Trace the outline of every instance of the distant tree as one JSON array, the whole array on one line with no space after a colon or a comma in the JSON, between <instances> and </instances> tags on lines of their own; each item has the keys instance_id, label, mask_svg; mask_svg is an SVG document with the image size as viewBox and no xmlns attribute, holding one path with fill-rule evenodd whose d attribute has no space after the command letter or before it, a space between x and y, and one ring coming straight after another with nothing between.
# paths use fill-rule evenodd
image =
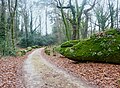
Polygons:
<instances>
[{"instance_id":1,"label":"distant tree","mask_svg":"<svg viewBox=\"0 0 120 88\"><path fill-rule=\"evenodd\" d=\"M89 13L94 7L96 3L96 0L94 0L94 1L90 8L84 10L85 18L85 26L84 31L83 38L87 38L87 33L88 35L87 31L88 33L88 27L89 17Z\"/></svg>"},{"instance_id":2,"label":"distant tree","mask_svg":"<svg viewBox=\"0 0 120 88\"><path fill-rule=\"evenodd\" d=\"M110 14L110 18L111 26L109 27L114 28L115 16L114 4L113 4L112 0L108 0L108 6Z\"/></svg>"},{"instance_id":3,"label":"distant tree","mask_svg":"<svg viewBox=\"0 0 120 88\"><path fill-rule=\"evenodd\" d=\"M118 16L119 12L119 2L118 1L120 0L117 0L117 5L116 14L117 18L116 16L117 20L117 29L119 29L118 25L119 23L119 14Z\"/></svg>"},{"instance_id":4,"label":"distant tree","mask_svg":"<svg viewBox=\"0 0 120 88\"><path fill-rule=\"evenodd\" d=\"M109 22L107 25L107 21L108 21L110 16L108 11L106 11L104 10L104 6L102 4L102 7L99 3L96 8L94 10L96 18L97 18L98 24L95 24L99 27L99 31L104 31L106 27L110 26L109 25Z\"/></svg>"},{"instance_id":5,"label":"distant tree","mask_svg":"<svg viewBox=\"0 0 120 88\"><path fill-rule=\"evenodd\" d=\"M48 18L47 20L48 16L48 12L47 14L48 10L47 12L47 6L45 6L45 23L46 33L46 37L48 35L47 30L48 32L48 24L47 26Z\"/></svg>"}]
</instances>

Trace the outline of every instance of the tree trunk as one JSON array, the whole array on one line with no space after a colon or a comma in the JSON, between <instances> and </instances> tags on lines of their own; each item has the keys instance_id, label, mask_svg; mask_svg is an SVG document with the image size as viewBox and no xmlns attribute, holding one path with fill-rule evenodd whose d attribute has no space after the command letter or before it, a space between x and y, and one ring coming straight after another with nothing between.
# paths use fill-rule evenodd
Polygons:
<instances>
[{"instance_id":1,"label":"tree trunk","mask_svg":"<svg viewBox=\"0 0 120 88\"><path fill-rule=\"evenodd\" d=\"M110 18L111 24L110 28L113 28L114 26L114 17L113 19L114 13L114 9L112 1L111 3L110 0L108 0L109 10L110 14Z\"/></svg>"},{"instance_id":2,"label":"tree trunk","mask_svg":"<svg viewBox=\"0 0 120 88\"><path fill-rule=\"evenodd\" d=\"M14 35L15 37L14 32L15 32L14 23L15 14L17 9L17 0L15 0L15 6L12 5L14 5L13 2L14 1L8 0L8 4L10 16L10 25L11 33L11 37L12 47L15 52L15 39Z\"/></svg>"},{"instance_id":3,"label":"tree trunk","mask_svg":"<svg viewBox=\"0 0 120 88\"><path fill-rule=\"evenodd\" d=\"M68 30L68 26L67 21L64 15L64 13L62 7L61 8L61 12L63 20L65 27L66 31L66 35L68 42L70 39Z\"/></svg>"},{"instance_id":4,"label":"tree trunk","mask_svg":"<svg viewBox=\"0 0 120 88\"><path fill-rule=\"evenodd\" d=\"M5 42L6 38L5 34L6 36L6 28L5 24L6 26L5 15L5 1L3 0L1 0L2 4L1 14L0 27L1 30L0 31L1 42L0 43L2 45L1 49L2 47L2 55L6 54L5 53L5 47L6 49L5 45L6 46Z\"/></svg>"},{"instance_id":5,"label":"tree trunk","mask_svg":"<svg viewBox=\"0 0 120 88\"><path fill-rule=\"evenodd\" d=\"M30 13L30 31L32 36L33 32L33 30L32 32L33 28L32 25L33 27L33 19L32 10L30 9L31 10Z\"/></svg>"},{"instance_id":6,"label":"tree trunk","mask_svg":"<svg viewBox=\"0 0 120 88\"><path fill-rule=\"evenodd\" d=\"M25 39L26 47L28 47L28 19L27 12L25 12L24 17L25 30Z\"/></svg>"},{"instance_id":7,"label":"tree trunk","mask_svg":"<svg viewBox=\"0 0 120 88\"><path fill-rule=\"evenodd\" d=\"M119 25L119 14L118 16L119 10L119 3L118 2L120 1L117 0L117 29L119 29L118 25ZM119 31L120 31L120 30L119 30Z\"/></svg>"},{"instance_id":8,"label":"tree trunk","mask_svg":"<svg viewBox=\"0 0 120 88\"><path fill-rule=\"evenodd\" d=\"M77 25L75 24L72 25L73 29L72 40L76 40L77 38Z\"/></svg>"},{"instance_id":9,"label":"tree trunk","mask_svg":"<svg viewBox=\"0 0 120 88\"><path fill-rule=\"evenodd\" d=\"M89 8L85 10L84 9L85 18L86 16L85 21L85 26L84 31L83 38L87 38L88 32L88 25L89 15L89 11L92 10L95 5L96 0L94 0L94 1L93 5Z\"/></svg>"},{"instance_id":10,"label":"tree trunk","mask_svg":"<svg viewBox=\"0 0 120 88\"><path fill-rule=\"evenodd\" d=\"M48 35L47 30L48 30L47 27L47 5L45 8L45 15L46 15L45 19L45 23L46 33L46 37Z\"/></svg>"},{"instance_id":11,"label":"tree trunk","mask_svg":"<svg viewBox=\"0 0 120 88\"><path fill-rule=\"evenodd\" d=\"M86 18L85 19L85 26L83 35L83 39L86 38L87 38L88 32L88 22L89 16L88 18L88 13L85 13Z\"/></svg>"},{"instance_id":12,"label":"tree trunk","mask_svg":"<svg viewBox=\"0 0 120 88\"><path fill-rule=\"evenodd\" d=\"M11 34L12 46L13 50L15 50L15 43L14 30L14 16L11 16L11 25L10 26L11 30Z\"/></svg>"}]
</instances>

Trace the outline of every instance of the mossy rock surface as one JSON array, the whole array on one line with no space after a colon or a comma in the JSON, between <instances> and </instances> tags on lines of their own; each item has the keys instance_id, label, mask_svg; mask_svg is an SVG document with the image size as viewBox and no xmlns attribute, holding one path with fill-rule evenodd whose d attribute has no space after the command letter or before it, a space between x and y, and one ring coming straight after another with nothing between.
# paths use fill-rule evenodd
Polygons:
<instances>
[{"instance_id":1,"label":"mossy rock surface","mask_svg":"<svg viewBox=\"0 0 120 88\"><path fill-rule=\"evenodd\" d=\"M79 61L85 61L100 62L115 63L120 64L120 32L119 32L116 30L110 30L102 33L96 34L95 34L89 39L82 41L79 40L74 43L72 41L68 41L64 43L59 47L58 51L63 55L72 60Z\"/></svg>"},{"instance_id":2,"label":"mossy rock surface","mask_svg":"<svg viewBox=\"0 0 120 88\"><path fill-rule=\"evenodd\" d=\"M51 51L50 53L50 49L46 47L45 49L45 53L48 55L50 55Z\"/></svg>"},{"instance_id":3,"label":"mossy rock surface","mask_svg":"<svg viewBox=\"0 0 120 88\"><path fill-rule=\"evenodd\" d=\"M81 40L71 40L69 41L68 41L62 44L61 46L62 48L67 47L71 47L79 42Z\"/></svg>"},{"instance_id":4,"label":"mossy rock surface","mask_svg":"<svg viewBox=\"0 0 120 88\"><path fill-rule=\"evenodd\" d=\"M29 51L25 50L21 50L17 51L17 55L16 53L17 56L23 56L24 55Z\"/></svg>"},{"instance_id":5,"label":"mossy rock surface","mask_svg":"<svg viewBox=\"0 0 120 88\"><path fill-rule=\"evenodd\" d=\"M31 47L34 49L39 48L41 48L41 46L40 46L36 45Z\"/></svg>"},{"instance_id":6,"label":"mossy rock surface","mask_svg":"<svg viewBox=\"0 0 120 88\"><path fill-rule=\"evenodd\" d=\"M31 51L32 49L32 47L27 47L27 51Z\"/></svg>"}]
</instances>

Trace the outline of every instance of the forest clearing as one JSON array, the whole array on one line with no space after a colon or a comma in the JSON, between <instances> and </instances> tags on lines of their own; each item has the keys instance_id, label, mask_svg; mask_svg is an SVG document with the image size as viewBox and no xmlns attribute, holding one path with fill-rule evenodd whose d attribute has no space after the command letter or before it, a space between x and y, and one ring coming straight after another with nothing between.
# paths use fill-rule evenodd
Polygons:
<instances>
[{"instance_id":1,"label":"forest clearing","mask_svg":"<svg viewBox=\"0 0 120 88\"><path fill-rule=\"evenodd\" d=\"M0 0L0 88L120 88L120 0Z\"/></svg>"}]
</instances>

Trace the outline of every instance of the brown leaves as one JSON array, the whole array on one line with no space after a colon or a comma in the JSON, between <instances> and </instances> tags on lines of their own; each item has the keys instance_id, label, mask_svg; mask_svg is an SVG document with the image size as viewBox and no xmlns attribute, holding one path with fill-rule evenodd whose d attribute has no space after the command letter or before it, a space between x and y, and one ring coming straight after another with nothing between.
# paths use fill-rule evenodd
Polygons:
<instances>
[{"instance_id":1,"label":"brown leaves","mask_svg":"<svg viewBox=\"0 0 120 88\"><path fill-rule=\"evenodd\" d=\"M21 71L22 67L22 64L24 60L27 56L30 52L31 53L30 51L28 54L22 57L16 57L18 58L12 57L7 57L3 59L0 59L0 88L25 88L22 82L23 81L22 76L22 69Z\"/></svg>"},{"instance_id":2,"label":"brown leaves","mask_svg":"<svg viewBox=\"0 0 120 88\"><path fill-rule=\"evenodd\" d=\"M46 59L50 61L52 63L65 70L66 70L76 76L82 78L91 84L98 86L98 88L120 88L120 83L119 85L118 81L120 78L120 65L107 64L99 63L76 63L66 58L62 58L58 56L60 55L58 55L55 57L51 56L51 58L49 55L49 57L44 54L45 57L47 57Z\"/></svg>"},{"instance_id":3,"label":"brown leaves","mask_svg":"<svg viewBox=\"0 0 120 88\"><path fill-rule=\"evenodd\" d=\"M19 72L18 74L19 70L18 72L19 69L18 69L21 65L23 60L19 59L20 58L9 57L9 58L2 60L0 60L1 64L0 65L0 88L16 88L17 84L16 86L17 80L18 78L19 80Z\"/></svg>"}]
</instances>

